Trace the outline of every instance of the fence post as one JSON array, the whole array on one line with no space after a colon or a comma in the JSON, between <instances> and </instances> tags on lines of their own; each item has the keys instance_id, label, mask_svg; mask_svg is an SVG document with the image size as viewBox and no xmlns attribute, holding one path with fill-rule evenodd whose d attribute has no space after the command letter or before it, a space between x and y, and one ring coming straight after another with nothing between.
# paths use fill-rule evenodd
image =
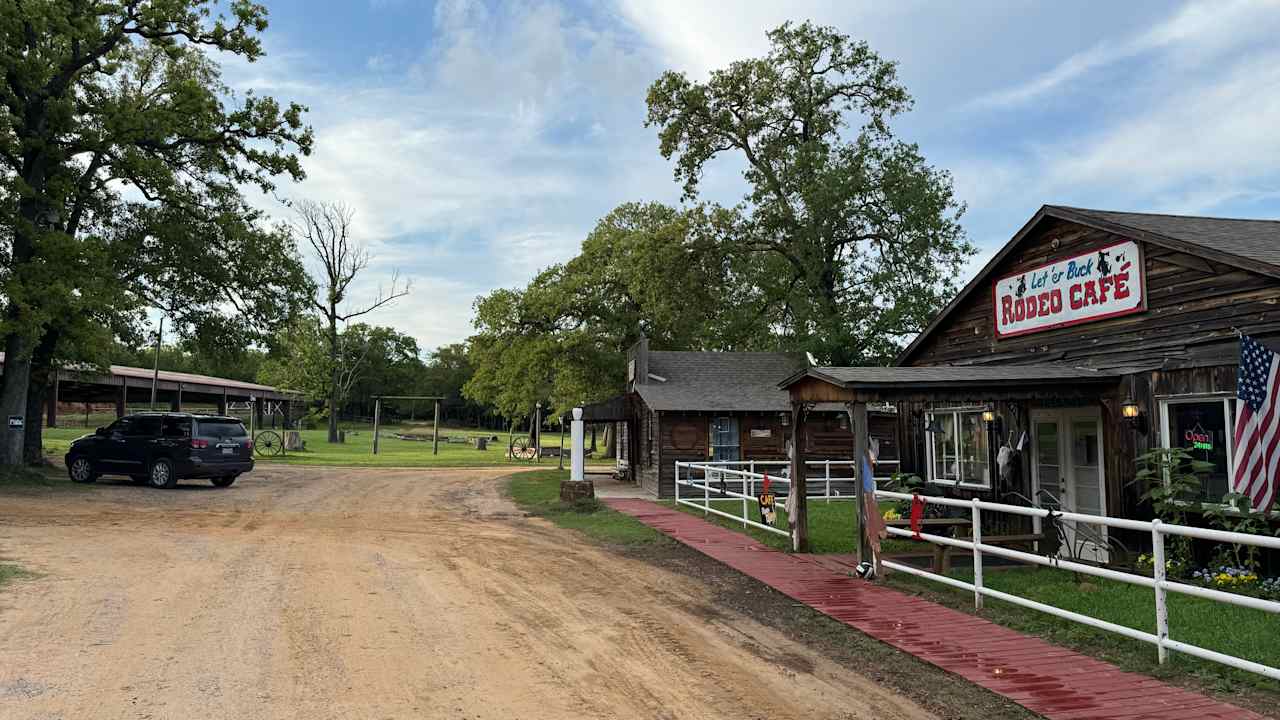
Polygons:
<instances>
[{"instance_id":1,"label":"fence post","mask_svg":"<svg viewBox=\"0 0 1280 720\"><path fill-rule=\"evenodd\" d=\"M704 517L709 516L709 510L710 494L709 492L710 480L705 469L704 470L703 486L704 490Z\"/></svg>"},{"instance_id":2,"label":"fence post","mask_svg":"<svg viewBox=\"0 0 1280 720\"><path fill-rule=\"evenodd\" d=\"M749 462L749 471L752 475L746 479L746 483L749 484L749 490L745 493L752 496L755 496L754 489L755 460Z\"/></svg>"},{"instance_id":3,"label":"fence post","mask_svg":"<svg viewBox=\"0 0 1280 720\"><path fill-rule=\"evenodd\" d=\"M1155 595L1156 625L1158 660L1160 664L1166 663L1168 654L1164 644L1169 634L1166 592L1163 586L1166 579L1166 564L1164 542L1161 528L1162 522L1159 518L1152 520L1153 564L1153 575Z\"/></svg>"},{"instance_id":4,"label":"fence post","mask_svg":"<svg viewBox=\"0 0 1280 720\"><path fill-rule=\"evenodd\" d=\"M975 546L973 550L973 565L975 596L975 609L979 610L983 609L983 597L982 593L983 583L983 557L981 551L977 546L982 543L981 510L978 497L973 497L972 502L972 540Z\"/></svg>"},{"instance_id":5,"label":"fence post","mask_svg":"<svg viewBox=\"0 0 1280 720\"><path fill-rule=\"evenodd\" d=\"M825 461L825 487L826 503L829 504L831 500L831 476L830 472L831 468L831 462L829 459Z\"/></svg>"},{"instance_id":6,"label":"fence post","mask_svg":"<svg viewBox=\"0 0 1280 720\"><path fill-rule=\"evenodd\" d=\"M675 481L674 485L675 495L675 502L678 510L680 502L680 462L675 460Z\"/></svg>"}]
</instances>

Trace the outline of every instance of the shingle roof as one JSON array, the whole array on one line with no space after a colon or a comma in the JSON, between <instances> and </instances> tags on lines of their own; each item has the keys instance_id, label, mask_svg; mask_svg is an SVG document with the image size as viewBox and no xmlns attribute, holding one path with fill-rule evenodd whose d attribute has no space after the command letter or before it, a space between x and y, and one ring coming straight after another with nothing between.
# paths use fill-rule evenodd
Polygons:
<instances>
[{"instance_id":1,"label":"shingle roof","mask_svg":"<svg viewBox=\"0 0 1280 720\"><path fill-rule=\"evenodd\" d=\"M895 386L927 387L933 385L945 385L949 387L974 386L987 386L1010 383L1031 384L1071 381L1112 381L1119 376L1105 371L1048 364L1031 365L989 366L835 367L817 367L796 373L781 383L779 387L787 387L803 377L815 377L843 387L856 388Z\"/></svg>"},{"instance_id":2,"label":"shingle roof","mask_svg":"<svg viewBox=\"0 0 1280 720\"><path fill-rule=\"evenodd\" d=\"M1280 267L1280 221L1271 220L1222 218L1109 211L1061 206L1047 206L1101 222L1114 224L1194 244L1201 247Z\"/></svg>"},{"instance_id":3,"label":"shingle roof","mask_svg":"<svg viewBox=\"0 0 1280 720\"><path fill-rule=\"evenodd\" d=\"M790 408L789 394L779 388L778 383L808 365L802 355L782 353L691 352L650 351L648 357L648 371L650 375L665 378L665 383L651 378L635 385L635 390L651 409L666 411L782 411Z\"/></svg>"}]
</instances>

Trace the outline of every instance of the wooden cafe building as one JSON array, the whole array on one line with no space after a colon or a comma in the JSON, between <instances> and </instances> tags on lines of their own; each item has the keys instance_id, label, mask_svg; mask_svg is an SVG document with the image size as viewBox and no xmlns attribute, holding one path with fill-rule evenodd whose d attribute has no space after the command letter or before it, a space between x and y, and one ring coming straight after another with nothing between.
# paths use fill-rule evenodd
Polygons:
<instances>
[{"instance_id":1,"label":"wooden cafe building","mask_svg":"<svg viewBox=\"0 0 1280 720\"><path fill-rule=\"evenodd\" d=\"M802 368L780 384L794 404L845 403L856 413L872 402L896 405L902 471L917 475L940 493L1124 517L1151 517L1135 477L1135 458L1153 447L1186 447L1213 466L1203 485L1203 500L1213 503L1228 492L1228 478L1236 460L1232 443L1240 333L1280 350L1280 222L1116 212L1047 205L1041 208L888 368ZM1107 562L1116 552L1143 547L1143 537L1112 537L1096 527L1095 542L1086 542L1081 556Z\"/></svg>"}]
</instances>

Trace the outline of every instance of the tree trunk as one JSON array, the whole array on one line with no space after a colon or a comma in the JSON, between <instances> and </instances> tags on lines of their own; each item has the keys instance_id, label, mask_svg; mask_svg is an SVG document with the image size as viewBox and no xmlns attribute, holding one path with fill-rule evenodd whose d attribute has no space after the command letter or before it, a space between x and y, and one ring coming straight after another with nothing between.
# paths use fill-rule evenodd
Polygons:
<instances>
[{"instance_id":1,"label":"tree trunk","mask_svg":"<svg viewBox=\"0 0 1280 720\"><path fill-rule=\"evenodd\" d=\"M12 467L22 464L25 435L23 428L9 428L8 418L20 418L26 415L30 380L32 340L23 333L24 327L30 321L11 299L6 311L9 333L4 339L5 358L0 388L0 430L5 435L0 442L0 466ZM30 190L18 203L18 217L13 229L8 270L21 285L22 270L33 258L37 233L46 226L49 206L42 194L46 186L46 158L29 155L24 158L24 163L30 170L23 179ZM36 302L40 294L36 293L29 300ZM43 117L35 118L43 124Z\"/></svg>"},{"instance_id":2,"label":"tree trunk","mask_svg":"<svg viewBox=\"0 0 1280 720\"><path fill-rule=\"evenodd\" d=\"M5 356L3 377L0 381L0 422L6 423L0 429L5 434L0 442L0 465L10 467L20 465L23 461L25 434L23 429L8 427L8 418L21 418L26 415L31 366L29 341L18 332L13 332L5 339Z\"/></svg>"},{"instance_id":3,"label":"tree trunk","mask_svg":"<svg viewBox=\"0 0 1280 720\"><path fill-rule=\"evenodd\" d=\"M38 379L33 372L28 389L26 407L26 420L24 430L23 460L25 464L32 466L39 466L43 464L42 431L42 417L48 388L45 380Z\"/></svg>"},{"instance_id":4,"label":"tree trunk","mask_svg":"<svg viewBox=\"0 0 1280 720\"><path fill-rule=\"evenodd\" d=\"M607 459L612 459L617 457L617 440L616 423L610 423L606 425L604 442L605 446L605 452L604 457Z\"/></svg>"},{"instance_id":5,"label":"tree trunk","mask_svg":"<svg viewBox=\"0 0 1280 720\"><path fill-rule=\"evenodd\" d=\"M56 370L53 364L53 355L61 334L57 329L49 329L40 340L32 355L26 404L23 459L26 464L36 466L43 464L42 437L44 407L52 379Z\"/></svg>"},{"instance_id":6,"label":"tree trunk","mask_svg":"<svg viewBox=\"0 0 1280 720\"><path fill-rule=\"evenodd\" d=\"M337 331L336 314L336 308L331 305L329 316L329 348L331 368L331 374L328 403L329 407L328 438L328 443L337 443L339 439L338 428L338 400L340 377L340 351Z\"/></svg>"}]
</instances>

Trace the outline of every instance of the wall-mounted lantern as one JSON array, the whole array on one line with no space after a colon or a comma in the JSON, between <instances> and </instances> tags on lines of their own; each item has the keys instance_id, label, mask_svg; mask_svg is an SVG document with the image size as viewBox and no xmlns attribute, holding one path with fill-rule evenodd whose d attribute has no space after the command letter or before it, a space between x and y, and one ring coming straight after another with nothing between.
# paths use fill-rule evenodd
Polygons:
<instances>
[{"instance_id":1,"label":"wall-mounted lantern","mask_svg":"<svg viewBox=\"0 0 1280 720\"><path fill-rule=\"evenodd\" d=\"M1132 399L1128 398L1122 402L1120 408L1122 417L1126 425L1131 429L1139 433L1144 435L1149 432L1149 425L1147 415L1142 410L1138 403Z\"/></svg>"},{"instance_id":2,"label":"wall-mounted lantern","mask_svg":"<svg viewBox=\"0 0 1280 720\"><path fill-rule=\"evenodd\" d=\"M838 414L837 422L838 426L841 431L849 431L849 421L847 413L842 413Z\"/></svg>"},{"instance_id":3,"label":"wall-mounted lantern","mask_svg":"<svg viewBox=\"0 0 1280 720\"><path fill-rule=\"evenodd\" d=\"M780 425L783 427L787 427L790 425L791 417L791 413L786 411L778 413Z\"/></svg>"},{"instance_id":4,"label":"wall-mounted lantern","mask_svg":"<svg viewBox=\"0 0 1280 720\"><path fill-rule=\"evenodd\" d=\"M988 429L993 432L998 436L1002 431L1002 419L993 408L988 408L983 411L981 416Z\"/></svg>"}]
</instances>

